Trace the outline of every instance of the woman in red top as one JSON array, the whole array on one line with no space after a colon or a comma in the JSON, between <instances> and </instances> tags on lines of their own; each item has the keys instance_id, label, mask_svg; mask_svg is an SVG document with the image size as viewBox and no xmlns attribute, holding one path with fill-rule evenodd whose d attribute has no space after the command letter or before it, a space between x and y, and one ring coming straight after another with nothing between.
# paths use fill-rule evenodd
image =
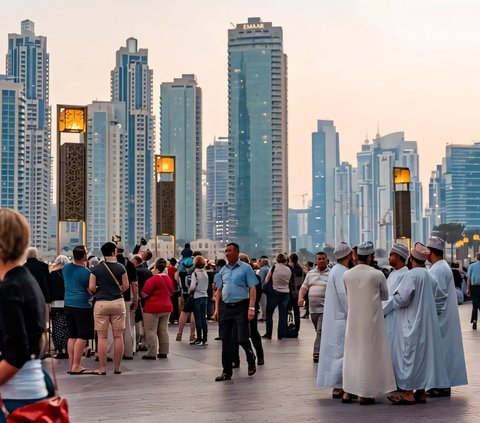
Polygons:
<instances>
[{"instance_id":1,"label":"woman in red top","mask_svg":"<svg viewBox=\"0 0 480 423\"><path fill-rule=\"evenodd\" d=\"M142 359L146 359L167 358L169 350L168 323L169 316L173 309L170 298L174 291L173 284L169 276L163 273L166 267L166 261L161 258L156 261L154 271L156 274L147 280L142 290L141 295L145 300L143 312L143 319L148 349Z\"/></svg>"}]
</instances>

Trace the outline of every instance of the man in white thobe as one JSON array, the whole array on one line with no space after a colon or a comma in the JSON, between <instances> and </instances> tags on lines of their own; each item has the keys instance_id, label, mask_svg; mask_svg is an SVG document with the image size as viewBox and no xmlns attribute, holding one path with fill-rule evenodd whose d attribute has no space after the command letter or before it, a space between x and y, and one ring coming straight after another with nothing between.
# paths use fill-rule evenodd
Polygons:
<instances>
[{"instance_id":1,"label":"man in white thobe","mask_svg":"<svg viewBox=\"0 0 480 423\"><path fill-rule=\"evenodd\" d=\"M352 249L347 243L343 242L336 247L334 254L337 263L329 272L325 296L322 330L317 378L317 386L334 388L332 394L332 398L341 398L343 393L343 381L342 377L343 367L343 359L345 332L348 307L343 275L351 263L352 255Z\"/></svg>"},{"instance_id":2,"label":"man in white thobe","mask_svg":"<svg viewBox=\"0 0 480 423\"><path fill-rule=\"evenodd\" d=\"M385 276L381 271L372 267L374 256L374 246L372 242L364 242L357 247L358 265L344 273L343 277L347 295L349 313L347 318L343 367L343 402L351 402L351 394L358 395L360 404L372 404L376 397L395 390L396 386L391 357L385 333L385 327L382 302L388 299L388 291Z\"/></svg>"},{"instance_id":3,"label":"man in white thobe","mask_svg":"<svg viewBox=\"0 0 480 423\"><path fill-rule=\"evenodd\" d=\"M393 294L397 289L404 275L408 272L408 268L405 264L409 254L407 247L400 244L394 244L389 255L389 263L393 270L388 277L387 281L387 285L389 297L388 300L383 302L383 309L385 317L385 326L387 339L391 352L393 351L393 347L395 331L395 316L393 304Z\"/></svg>"},{"instance_id":4,"label":"man in white thobe","mask_svg":"<svg viewBox=\"0 0 480 423\"><path fill-rule=\"evenodd\" d=\"M436 296L437 300L442 302L444 306L438 316L443 343L443 349L445 356L445 362L450 382L449 387L468 384L467 378L462 337L455 286L452 270L448 264L443 258L445 246L445 241L441 238L433 236L429 240L427 246L430 252L428 259L432 265L429 271L436 280L438 284L438 288ZM433 389L428 393L433 396L450 396L451 392L450 388L446 389ZM442 388L438 386L436 388Z\"/></svg>"},{"instance_id":5,"label":"man in white thobe","mask_svg":"<svg viewBox=\"0 0 480 423\"><path fill-rule=\"evenodd\" d=\"M397 386L404 391L398 396L390 396L389 398L395 405L406 405L418 403L425 403L425 390L434 387L444 387L449 382L443 357L443 348L439 322L437 316L437 308L435 298L437 283L425 267L425 262L429 254L428 250L422 243L416 243L411 252L412 268L402 279L393 296L393 302L395 309L395 334L392 358Z\"/></svg>"}]
</instances>

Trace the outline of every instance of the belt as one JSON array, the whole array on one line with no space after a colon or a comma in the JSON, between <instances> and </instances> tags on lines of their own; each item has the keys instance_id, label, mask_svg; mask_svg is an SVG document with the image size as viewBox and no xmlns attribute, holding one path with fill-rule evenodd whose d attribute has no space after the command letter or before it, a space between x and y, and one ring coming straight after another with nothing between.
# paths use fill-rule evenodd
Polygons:
<instances>
[{"instance_id":1,"label":"belt","mask_svg":"<svg viewBox=\"0 0 480 423\"><path fill-rule=\"evenodd\" d=\"M245 304L247 302L249 302L249 299L245 299L235 303L228 303L224 302L225 306L228 308L233 308L237 306Z\"/></svg>"}]
</instances>

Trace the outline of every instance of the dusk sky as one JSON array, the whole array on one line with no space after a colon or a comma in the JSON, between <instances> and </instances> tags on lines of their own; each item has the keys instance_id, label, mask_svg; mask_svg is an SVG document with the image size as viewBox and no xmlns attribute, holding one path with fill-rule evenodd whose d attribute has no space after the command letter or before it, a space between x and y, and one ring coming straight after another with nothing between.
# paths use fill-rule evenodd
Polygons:
<instances>
[{"instance_id":1,"label":"dusk sky","mask_svg":"<svg viewBox=\"0 0 480 423\"><path fill-rule=\"evenodd\" d=\"M227 136L227 31L234 24L246 22L248 17L256 16L283 28L285 52L288 56L289 172L290 207L302 207L302 194L308 193L311 199L311 133L316 129L316 119L333 119L340 135L341 160L356 164L356 156L368 132L370 138L376 134L378 121L381 135L403 130L407 140L416 140L419 146L421 175L424 186L424 203L428 193L428 177L445 153L446 143L468 144L480 138L480 2L475 0L298 0L244 0L237 2L226 0L87 0L72 3L56 0L25 0L18 4L11 2L2 5L0 16L0 55L6 55L8 33L20 33L20 20L29 19L35 22L36 35L47 36L50 58L50 103L54 111L57 103L87 104L94 100L110 100L110 71L115 67L115 53L129 37L138 38L140 48L149 48L149 66L154 70L154 111L156 122L156 142L158 146L160 84L184 73L194 73L203 91L203 137L204 149L217 136ZM4 60L0 72L5 73Z\"/></svg>"}]
</instances>

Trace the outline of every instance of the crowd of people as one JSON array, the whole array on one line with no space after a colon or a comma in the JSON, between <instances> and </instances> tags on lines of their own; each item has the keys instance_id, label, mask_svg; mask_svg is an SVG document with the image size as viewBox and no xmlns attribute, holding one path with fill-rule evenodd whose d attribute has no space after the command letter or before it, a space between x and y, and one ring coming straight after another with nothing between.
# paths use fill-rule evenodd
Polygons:
<instances>
[{"instance_id":1,"label":"crowd of people","mask_svg":"<svg viewBox=\"0 0 480 423\"><path fill-rule=\"evenodd\" d=\"M395 244L389 254L389 265L394 270L379 269L374 259L375 247L370 241L353 248L343 241L335 249L332 264L324 251L315 254L315 263L300 265L298 254L279 253L271 266L267 256L250 259L235 242L225 246L225 259L210 260L186 244L179 260L159 258L152 261L152 253L142 245L128 258L121 243L106 242L101 249L103 259L90 255L84 246L74 247L71 259L61 254L50 267L38 260L35 248L27 248L29 227L22 215L7 209L0 209L0 231L10 235L0 237L0 352L0 393L8 409L14 409L47 397L40 359L44 354L39 344L50 321L55 359L69 359L69 375L107 375L107 362L113 362L113 374L122 374L122 360L130 360L141 350L143 360L166 359L169 355L168 325L178 326L176 341L181 342L186 325L190 325L189 343L194 348L207 346L209 341L209 321L218 321L218 333L215 339L222 342L222 372L215 380L220 382L232 379L234 369L240 365L240 346L245 352L250 377L256 373L257 367L266 364L262 342L269 342L275 334L280 339L299 336L301 318L310 318L316 335L313 347L313 362L318 363L317 386L333 388L332 396L347 404L357 399L360 404L373 404L376 397L387 394L392 404L405 405L426 402L426 396L450 396L452 387L468 383L467 379L458 311L455 274L444 259L445 241L433 236L426 247L417 242L409 252L404 245ZM480 264L473 263L468 270L466 294L473 297L472 326L476 330L480 277ZM99 367L91 369L82 366L82 357L91 355L95 349ZM258 322L265 322L265 332L260 335ZM275 333L273 316L277 313L278 323Z\"/></svg>"}]
</instances>

